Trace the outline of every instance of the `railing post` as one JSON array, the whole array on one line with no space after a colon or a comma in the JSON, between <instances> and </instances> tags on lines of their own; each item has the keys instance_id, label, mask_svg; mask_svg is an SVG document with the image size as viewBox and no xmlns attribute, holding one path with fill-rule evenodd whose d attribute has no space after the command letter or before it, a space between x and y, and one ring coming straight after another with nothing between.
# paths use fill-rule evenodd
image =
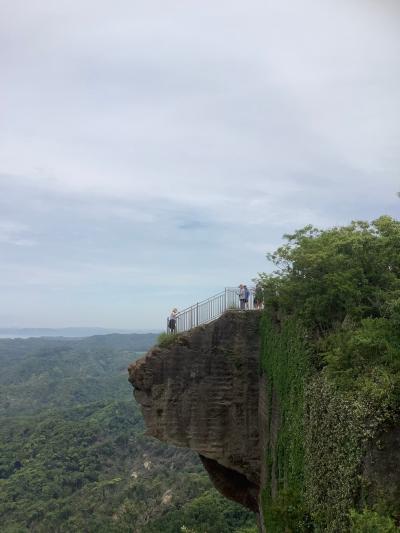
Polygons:
<instances>
[{"instance_id":1,"label":"railing post","mask_svg":"<svg viewBox=\"0 0 400 533\"><path fill-rule=\"evenodd\" d=\"M196 308L196 326L200 325L199 324L199 304L197 301Z\"/></svg>"}]
</instances>

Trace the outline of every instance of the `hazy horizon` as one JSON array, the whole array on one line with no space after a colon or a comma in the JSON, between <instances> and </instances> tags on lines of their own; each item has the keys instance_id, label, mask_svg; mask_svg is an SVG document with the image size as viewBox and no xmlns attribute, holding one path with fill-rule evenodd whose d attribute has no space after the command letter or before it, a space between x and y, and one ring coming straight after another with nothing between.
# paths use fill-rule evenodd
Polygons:
<instances>
[{"instance_id":1,"label":"hazy horizon","mask_svg":"<svg viewBox=\"0 0 400 533\"><path fill-rule=\"evenodd\" d=\"M70 326L162 329L171 307L182 309L229 286L235 286L271 269L264 256L282 243L281 236L307 224L323 227L346 224L355 219L373 220L383 214L399 217L400 163L400 5L393 0L278 1L222 2L141 2L90 0L85 2L4 0L0 23L2 88L0 146L0 324L4 327L66 327Z\"/></svg>"},{"instance_id":2,"label":"hazy horizon","mask_svg":"<svg viewBox=\"0 0 400 533\"><path fill-rule=\"evenodd\" d=\"M131 329L133 330L114 328L92 327L78 327L56 328L4 328L0 326L0 340L7 339L19 339L42 338L59 338L68 339L85 338L95 336L110 335L114 334L123 335L137 335L158 334L163 331L160 329Z\"/></svg>"}]
</instances>

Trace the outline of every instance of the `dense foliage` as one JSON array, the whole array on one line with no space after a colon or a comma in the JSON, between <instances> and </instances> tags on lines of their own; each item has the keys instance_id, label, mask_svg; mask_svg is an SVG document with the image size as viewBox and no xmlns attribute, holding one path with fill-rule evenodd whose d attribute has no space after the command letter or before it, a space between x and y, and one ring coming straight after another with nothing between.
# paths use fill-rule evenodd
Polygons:
<instances>
[{"instance_id":1,"label":"dense foliage","mask_svg":"<svg viewBox=\"0 0 400 533\"><path fill-rule=\"evenodd\" d=\"M343 323L345 319L359 322L365 318L390 317L398 322L400 317L400 223L388 217L382 217L371 224L364 222L354 222L349 226L323 230L319 230L310 226L286 236L287 243L268 256L280 269L271 276L263 276L268 296L268 305L277 305L282 314L289 315L297 314L310 329L323 333Z\"/></svg>"},{"instance_id":2,"label":"dense foliage","mask_svg":"<svg viewBox=\"0 0 400 533\"><path fill-rule=\"evenodd\" d=\"M295 321L285 321L277 335L273 322L263 317L263 336L262 365L271 385L268 389L268 418L270 426L267 430L269 434L273 434L273 418L279 402L279 408L283 413L280 430L275 443L271 443L274 453L269 452L267 460L266 485L272 487L276 483L278 494L274 496L270 490L264 492L263 496L265 511L265 519L269 529L274 532L285 531L306 531L307 518L303 503L304 477L304 420L305 416L304 395L305 378L308 373L309 352L303 339L304 333Z\"/></svg>"},{"instance_id":3,"label":"dense foliage","mask_svg":"<svg viewBox=\"0 0 400 533\"><path fill-rule=\"evenodd\" d=\"M393 531L395 527L393 519L400 520L400 493L389 489L372 510L366 507L371 498L361 476L362 459L371 441L388 427L398 422L400 397L400 223L388 217L382 217L372 223L355 222L348 226L324 230L307 227L287 236L287 243L268 256L279 269L271 275L262 275L265 292L264 343L262 364L271 380L271 388L277 395L281 418L277 442L270 446L267 461L270 470L272 465L277 484L277 493L273 498L269 489L264 492L265 514L272 531ZM368 529L368 522L385 524L385 529Z\"/></svg>"},{"instance_id":4,"label":"dense foliage","mask_svg":"<svg viewBox=\"0 0 400 533\"><path fill-rule=\"evenodd\" d=\"M126 369L135 357L134 353L141 353L154 343L157 337L153 334L116 335L92 336L81 340L69 340L62 338L0 339L0 415L10 416L36 413L48 408L63 408L98 400L126 399L130 390L126 380Z\"/></svg>"},{"instance_id":5,"label":"dense foliage","mask_svg":"<svg viewBox=\"0 0 400 533\"><path fill-rule=\"evenodd\" d=\"M197 533L240 532L242 526L254 527L254 516L219 496L212 487L195 454L168 446L146 437L140 412L132 397L132 390L127 380L126 366L155 342L156 336L140 335L107 335L78 340L52 339L0 340L1 387L0 402L0 513L1 531L7 533L37 532L150 533L157 531L180 531L182 526L190 527Z\"/></svg>"}]
</instances>

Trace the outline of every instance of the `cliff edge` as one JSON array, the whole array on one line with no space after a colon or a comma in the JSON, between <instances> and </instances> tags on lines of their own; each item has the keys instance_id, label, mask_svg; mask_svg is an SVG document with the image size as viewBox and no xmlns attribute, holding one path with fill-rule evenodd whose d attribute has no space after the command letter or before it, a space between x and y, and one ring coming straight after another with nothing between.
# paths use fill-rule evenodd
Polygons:
<instances>
[{"instance_id":1,"label":"cliff edge","mask_svg":"<svg viewBox=\"0 0 400 533\"><path fill-rule=\"evenodd\" d=\"M173 338L170 346L163 348L155 346L147 355L129 367L129 379L134 387L134 394L142 409L148 434L160 440L197 451L213 483L222 494L256 512L259 508L260 474L259 392L260 372L260 312L254 311L243 312L229 311L214 322Z\"/></svg>"}]
</instances>

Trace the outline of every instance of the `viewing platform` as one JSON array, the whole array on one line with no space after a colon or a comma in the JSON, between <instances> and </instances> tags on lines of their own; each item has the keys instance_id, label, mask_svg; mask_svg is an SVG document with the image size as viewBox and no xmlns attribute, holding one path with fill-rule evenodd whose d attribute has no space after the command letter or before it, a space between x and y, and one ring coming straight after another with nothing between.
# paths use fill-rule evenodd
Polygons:
<instances>
[{"instance_id":1,"label":"viewing platform","mask_svg":"<svg viewBox=\"0 0 400 533\"><path fill-rule=\"evenodd\" d=\"M192 329L198 326L209 323L219 318L226 310L240 310L239 287L226 287L224 290L216 294L205 300L198 302L176 314L176 320L175 333L181 333ZM254 291L249 290L249 297L244 310L255 310L254 297Z\"/></svg>"}]
</instances>

